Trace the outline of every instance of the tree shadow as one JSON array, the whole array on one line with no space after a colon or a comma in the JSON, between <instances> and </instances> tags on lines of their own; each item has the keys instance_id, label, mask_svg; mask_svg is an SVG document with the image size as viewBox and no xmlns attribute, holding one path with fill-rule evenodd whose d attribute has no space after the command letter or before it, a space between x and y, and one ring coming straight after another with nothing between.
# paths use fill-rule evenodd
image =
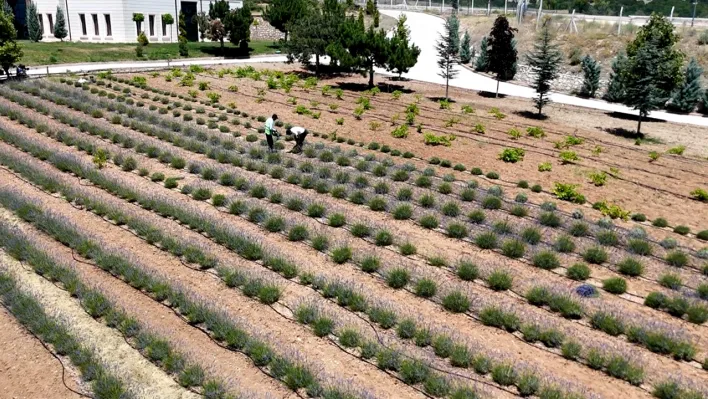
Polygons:
<instances>
[{"instance_id":1,"label":"tree shadow","mask_svg":"<svg viewBox=\"0 0 708 399\"><path fill-rule=\"evenodd\" d=\"M623 128L607 128L597 127L598 129L606 132L612 135L619 137L636 140L637 139L644 139L645 135L642 133L637 134L636 130L631 130Z\"/></svg>"},{"instance_id":2,"label":"tree shadow","mask_svg":"<svg viewBox=\"0 0 708 399\"><path fill-rule=\"evenodd\" d=\"M355 92L363 92L368 90L371 88L365 83L341 82L337 82L337 87L344 90ZM381 92L388 93L397 90L407 94L413 93L412 89L408 89L401 85L380 82L375 85L375 87L378 87Z\"/></svg>"},{"instance_id":3,"label":"tree shadow","mask_svg":"<svg viewBox=\"0 0 708 399\"><path fill-rule=\"evenodd\" d=\"M508 97L505 95L500 93L497 97L496 92L481 91L477 93L479 94L478 95L485 98L498 98L502 99Z\"/></svg>"},{"instance_id":4,"label":"tree shadow","mask_svg":"<svg viewBox=\"0 0 708 399\"><path fill-rule=\"evenodd\" d=\"M526 111L514 111L513 113L517 115L528 119L537 120L546 120L550 117L544 114L539 115L537 112L533 112L525 110Z\"/></svg>"},{"instance_id":5,"label":"tree shadow","mask_svg":"<svg viewBox=\"0 0 708 399\"><path fill-rule=\"evenodd\" d=\"M610 117L623 120L627 120L637 122L638 120L638 115L636 115L625 113L615 111L613 112L607 112L606 115L610 116ZM643 117L641 122L660 123L665 123L665 121L659 119L648 117Z\"/></svg>"},{"instance_id":6,"label":"tree shadow","mask_svg":"<svg viewBox=\"0 0 708 399\"><path fill-rule=\"evenodd\" d=\"M250 47L246 49L240 47L229 45L225 44L223 49L219 46L209 45L211 46L200 46L199 49L202 53L208 54L217 57L223 57L226 59L248 59L255 50L254 48ZM278 50L282 48L276 43L266 45L267 48L273 50Z\"/></svg>"},{"instance_id":7,"label":"tree shadow","mask_svg":"<svg viewBox=\"0 0 708 399\"><path fill-rule=\"evenodd\" d=\"M430 100L434 102L438 102L442 100L448 100L450 104L451 103L456 103L456 101L450 98L442 97L426 97Z\"/></svg>"}]
</instances>

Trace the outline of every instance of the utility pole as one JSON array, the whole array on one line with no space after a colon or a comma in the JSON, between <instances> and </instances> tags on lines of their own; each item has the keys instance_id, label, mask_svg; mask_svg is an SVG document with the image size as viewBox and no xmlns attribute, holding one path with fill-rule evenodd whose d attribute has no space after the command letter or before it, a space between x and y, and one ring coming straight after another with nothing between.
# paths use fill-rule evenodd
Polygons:
<instances>
[{"instance_id":1,"label":"utility pole","mask_svg":"<svg viewBox=\"0 0 708 399\"><path fill-rule=\"evenodd\" d=\"M504 15L508 14L507 13L507 0L505 0L504 5Z\"/></svg>"},{"instance_id":2,"label":"utility pole","mask_svg":"<svg viewBox=\"0 0 708 399\"><path fill-rule=\"evenodd\" d=\"M537 21L536 28L538 29L539 24L542 14L542 12L543 0L540 0L539 5L539 7L537 17Z\"/></svg>"},{"instance_id":3,"label":"utility pole","mask_svg":"<svg viewBox=\"0 0 708 399\"><path fill-rule=\"evenodd\" d=\"M624 6L622 6L620 11L618 23L618 28L617 35L620 36L621 32L622 21L623 7Z\"/></svg>"},{"instance_id":4,"label":"utility pole","mask_svg":"<svg viewBox=\"0 0 708 399\"><path fill-rule=\"evenodd\" d=\"M675 6L672 6L671 12L670 15L670 22L673 22L673 17Z\"/></svg>"},{"instance_id":5,"label":"utility pole","mask_svg":"<svg viewBox=\"0 0 708 399\"><path fill-rule=\"evenodd\" d=\"M487 16L491 15L491 0L488 0Z\"/></svg>"},{"instance_id":6,"label":"utility pole","mask_svg":"<svg viewBox=\"0 0 708 399\"><path fill-rule=\"evenodd\" d=\"M693 3L693 10L691 23L691 27L695 26L694 25L694 22L696 15L697 0L695 0Z\"/></svg>"}]
</instances>

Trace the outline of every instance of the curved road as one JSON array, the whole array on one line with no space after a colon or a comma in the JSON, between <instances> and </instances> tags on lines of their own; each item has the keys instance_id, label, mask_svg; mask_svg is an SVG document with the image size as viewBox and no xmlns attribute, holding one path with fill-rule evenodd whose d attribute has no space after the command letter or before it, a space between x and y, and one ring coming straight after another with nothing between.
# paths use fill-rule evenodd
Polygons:
<instances>
[{"instance_id":1,"label":"curved road","mask_svg":"<svg viewBox=\"0 0 708 399\"><path fill-rule=\"evenodd\" d=\"M421 53L416 66L403 76L410 79L433 83L444 84L445 82L438 74L436 43L444 28L444 20L431 14L391 10L380 10L384 14L397 19L401 14L407 15L407 24L411 31L411 41L421 48ZM286 62L286 57L282 55L256 57L245 59L189 59L170 61L150 61L116 62L47 66L28 70L30 76L42 76L48 74L60 74L70 72L78 73L103 70L138 69L163 68L174 66L203 65L228 65L261 62ZM450 82L451 86L466 89L492 92L496 91L496 80L458 66L459 76ZM586 99L554 92L551 96L553 102L607 111L636 114L638 113L622 105L609 103L599 100ZM679 115L658 111L649 114L652 118L674 122L704 126L708 126L708 119L698 115ZM501 82L500 93L511 96L531 98L535 95L534 89L524 86ZM378 73L390 75L385 70L377 70Z\"/></svg>"},{"instance_id":2,"label":"curved road","mask_svg":"<svg viewBox=\"0 0 708 399\"><path fill-rule=\"evenodd\" d=\"M389 10L381 10L380 13L396 18L403 14L407 16L407 24L411 32L411 41L421 48L421 54L416 65L404 76L411 79L434 83L445 84L445 80L438 75L437 56L435 45L444 29L444 19L429 14ZM473 72L458 65L457 69L459 73L455 79L450 81L450 86L472 90L496 92L496 80L484 75ZM599 100L586 99L559 93L553 93L550 98L553 102L591 108L606 111L638 114L624 105L609 103ZM698 115L678 115L656 110L649 115L653 118L674 122L708 126L708 119ZM532 88L509 83L501 82L499 90L501 94L526 98L531 98L535 96L535 92Z\"/></svg>"}]
</instances>

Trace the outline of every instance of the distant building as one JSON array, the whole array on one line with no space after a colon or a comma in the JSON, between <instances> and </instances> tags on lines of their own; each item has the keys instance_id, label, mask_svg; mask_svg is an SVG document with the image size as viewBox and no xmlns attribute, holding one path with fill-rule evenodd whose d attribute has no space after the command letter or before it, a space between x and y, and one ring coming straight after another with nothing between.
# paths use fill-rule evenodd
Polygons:
<instances>
[{"instance_id":1,"label":"distant building","mask_svg":"<svg viewBox=\"0 0 708 399\"><path fill-rule=\"evenodd\" d=\"M67 22L68 37L64 40L107 43L118 42L136 42L139 31L144 31L150 42L161 43L177 42L178 34L178 16L181 11L185 14L188 40L198 41L198 29L193 17L199 12L208 13L210 0L193 0L189 1L173 0L35 0L43 33L43 40L49 41L56 40L53 35L57 6L63 8ZM26 31L26 11L29 0L10 0L9 4L15 9L16 25L21 33ZM163 24L161 16L166 14L172 15L174 22L171 26ZM229 0L231 10L243 6L243 0ZM144 19L140 24L133 20L134 14L142 14Z\"/></svg>"}]
</instances>

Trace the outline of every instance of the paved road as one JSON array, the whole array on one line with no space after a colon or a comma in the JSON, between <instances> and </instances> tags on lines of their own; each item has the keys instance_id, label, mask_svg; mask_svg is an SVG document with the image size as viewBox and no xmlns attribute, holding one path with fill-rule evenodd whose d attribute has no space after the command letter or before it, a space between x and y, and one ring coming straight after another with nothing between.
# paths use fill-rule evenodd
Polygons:
<instances>
[{"instance_id":1,"label":"paved road","mask_svg":"<svg viewBox=\"0 0 708 399\"><path fill-rule=\"evenodd\" d=\"M411 31L411 40L422 49L416 66L403 76L408 78L427 82L445 84L445 80L438 75L437 56L435 44L444 28L444 20L430 14L389 10L381 10L381 13L396 18L402 13L407 16L407 23ZM450 86L474 90L496 92L496 81L489 77L471 71L460 66L457 78L450 82ZM602 110L636 114L638 113L622 105L609 103L598 100L585 99L573 96L557 93L552 93L551 98L554 102ZM708 119L698 115L679 115L657 111L650 114L652 118L675 122L704 126L708 126ZM529 87L501 82L499 90L502 94L526 98L531 98L535 96L534 90ZM534 106L529 102L529 110Z\"/></svg>"},{"instance_id":2,"label":"paved road","mask_svg":"<svg viewBox=\"0 0 708 399\"><path fill-rule=\"evenodd\" d=\"M430 14L389 10L380 10L383 14L396 18L403 12L407 17L412 41L422 49L417 65L404 77L416 80L433 83L444 84L444 80L438 74L437 57L435 45L444 27L444 20ZM72 65L59 65L35 68L28 71L30 75L35 76L73 72L77 73L104 70L163 68L174 66L203 65L229 65L260 62L286 62L286 57L282 55L256 57L245 59L192 59L169 61L146 61L76 64ZM451 86L473 90L495 92L497 82L491 78L471 71L460 66L458 77L451 81ZM553 92L551 98L554 102L601 110L637 114L627 107L598 100L591 100ZM708 126L708 119L698 115L678 115L659 111L649 114L652 118L674 122L704 126ZM531 98L536 95L530 87L501 82L500 93L507 95L526 98ZM388 74L384 70L376 70L382 74ZM533 107L529 101L529 110Z\"/></svg>"}]
</instances>

